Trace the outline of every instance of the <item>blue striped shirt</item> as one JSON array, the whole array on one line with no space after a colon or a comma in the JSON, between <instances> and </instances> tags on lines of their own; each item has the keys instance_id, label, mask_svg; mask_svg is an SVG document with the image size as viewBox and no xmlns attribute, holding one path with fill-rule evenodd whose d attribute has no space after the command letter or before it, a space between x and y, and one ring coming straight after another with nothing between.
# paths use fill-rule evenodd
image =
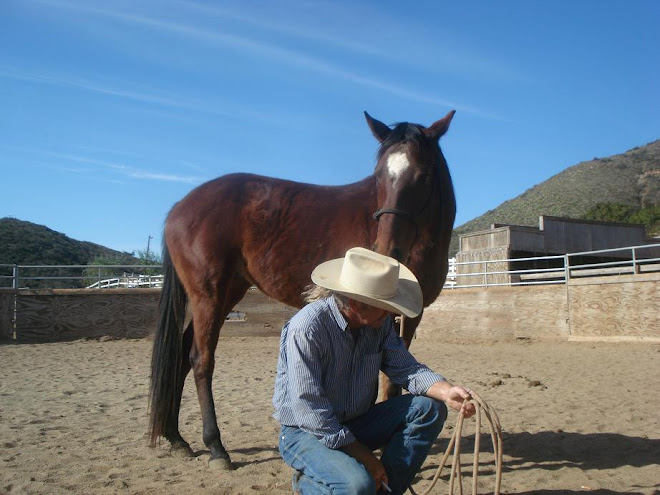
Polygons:
<instances>
[{"instance_id":1,"label":"blue striped shirt","mask_svg":"<svg viewBox=\"0 0 660 495\"><path fill-rule=\"evenodd\" d=\"M327 447L337 449L355 441L354 436L342 423L366 413L373 404L377 394L379 369L394 383L417 395L423 395L432 384L445 379L416 360L407 350L401 338L397 335L391 315L387 317L380 328L364 327L351 331L332 296L307 305L288 322L282 330L273 403L275 409L274 418L284 425L295 426L315 435Z\"/></svg>"}]
</instances>

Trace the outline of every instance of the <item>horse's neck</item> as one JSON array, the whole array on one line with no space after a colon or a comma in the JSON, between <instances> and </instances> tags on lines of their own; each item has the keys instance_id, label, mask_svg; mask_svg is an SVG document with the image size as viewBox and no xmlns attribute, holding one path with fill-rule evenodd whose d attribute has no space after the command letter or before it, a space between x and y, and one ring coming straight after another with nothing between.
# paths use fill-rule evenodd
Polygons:
<instances>
[{"instance_id":1,"label":"horse's neck","mask_svg":"<svg viewBox=\"0 0 660 495\"><path fill-rule=\"evenodd\" d=\"M377 210L377 202L376 181L374 175L370 175L360 181L343 186L335 197L338 201L346 201L346 203L351 205L351 208L354 215L358 215L365 212L371 215Z\"/></svg>"},{"instance_id":2,"label":"horse's neck","mask_svg":"<svg viewBox=\"0 0 660 495\"><path fill-rule=\"evenodd\" d=\"M354 194L361 195L365 198L369 198L371 200L375 203L376 199L376 180L373 174L357 182L349 184L343 187L347 190L353 192Z\"/></svg>"}]
</instances>

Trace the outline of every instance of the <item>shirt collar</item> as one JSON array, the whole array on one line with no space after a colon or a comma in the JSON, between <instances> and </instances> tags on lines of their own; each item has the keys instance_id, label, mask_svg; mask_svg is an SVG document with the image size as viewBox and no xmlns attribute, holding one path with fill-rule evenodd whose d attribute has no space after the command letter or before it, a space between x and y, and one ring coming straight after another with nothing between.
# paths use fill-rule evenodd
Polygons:
<instances>
[{"instance_id":1,"label":"shirt collar","mask_svg":"<svg viewBox=\"0 0 660 495\"><path fill-rule=\"evenodd\" d=\"M344 331L348 328L348 323L339 309L336 303L334 296L328 296L328 305L331 311L332 316L335 321L339 327Z\"/></svg>"}]
</instances>

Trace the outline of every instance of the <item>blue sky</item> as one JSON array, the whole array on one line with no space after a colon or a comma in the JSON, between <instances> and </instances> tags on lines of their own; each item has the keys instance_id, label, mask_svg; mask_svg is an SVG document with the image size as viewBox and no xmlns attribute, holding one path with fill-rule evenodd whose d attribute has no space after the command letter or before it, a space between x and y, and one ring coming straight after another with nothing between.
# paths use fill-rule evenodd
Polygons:
<instances>
[{"instance_id":1,"label":"blue sky","mask_svg":"<svg viewBox=\"0 0 660 495\"><path fill-rule=\"evenodd\" d=\"M660 138L660 1L551 1L462 2L430 1L403 2L363 1L185 1L3 0L0 4L0 156L1 177L0 214L41 224L72 237L129 252L160 244L163 222L170 207L198 184L227 173L242 171L322 184L342 184L356 181L372 173L377 145L364 120L363 110L387 124L406 121L429 125L452 109L458 111L441 144L453 176L458 202L457 227L577 162L622 152Z\"/></svg>"}]
</instances>

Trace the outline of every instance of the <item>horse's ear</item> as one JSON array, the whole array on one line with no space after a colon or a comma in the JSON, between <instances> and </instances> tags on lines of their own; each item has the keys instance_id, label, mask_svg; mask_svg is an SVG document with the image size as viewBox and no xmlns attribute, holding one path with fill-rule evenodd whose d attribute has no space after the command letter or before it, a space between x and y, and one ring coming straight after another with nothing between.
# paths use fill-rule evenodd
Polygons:
<instances>
[{"instance_id":1,"label":"horse's ear","mask_svg":"<svg viewBox=\"0 0 660 495\"><path fill-rule=\"evenodd\" d=\"M385 140L392 130L385 124L373 118L364 110L365 117L374 137L381 143Z\"/></svg>"},{"instance_id":2,"label":"horse's ear","mask_svg":"<svg viewBox=\"0 0 660 495\"><path fill-rule=\"evenodd\" d=\"M434 139L438 139L446 133L448 129L452 119L455 113L455 110L451 110L445 117L438 121L433 124L424 131L427 136Z\"/></svg>"}]
</instances>

